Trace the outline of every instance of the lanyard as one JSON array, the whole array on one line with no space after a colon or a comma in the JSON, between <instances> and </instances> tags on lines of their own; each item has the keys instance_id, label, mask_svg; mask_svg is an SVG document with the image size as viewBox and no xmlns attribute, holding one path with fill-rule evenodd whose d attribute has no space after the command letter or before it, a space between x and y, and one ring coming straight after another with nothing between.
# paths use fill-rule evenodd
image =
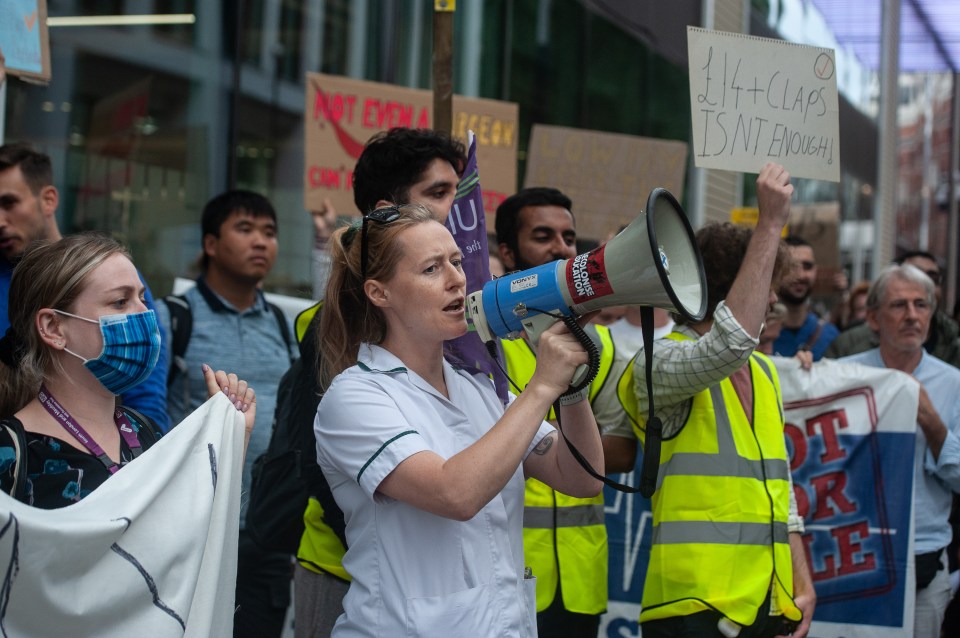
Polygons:
<instances>
[{"instance_id":1,"label":"lanyard","mask_svg":"<svg viewBox=\"0 0 960 638\"><path fill-rule=\"evenodd\" d=\"M90 436L82 427L49 392L42 384L37 397L47 411L51 415L92 454L98 459L111 474L115 474L119 469L119 465L110 459L104 450ZM135 458L141 451L141 446L129 420L118 408L114 416L115 423L124 441Z\"/></svg>"}]
</instances>

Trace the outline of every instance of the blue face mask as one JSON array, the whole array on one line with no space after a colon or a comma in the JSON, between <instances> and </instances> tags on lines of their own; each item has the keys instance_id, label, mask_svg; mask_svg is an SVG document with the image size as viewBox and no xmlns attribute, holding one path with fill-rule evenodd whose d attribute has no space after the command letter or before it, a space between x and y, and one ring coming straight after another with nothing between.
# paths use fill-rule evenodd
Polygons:
<instances>
[{"instance_id":1,"label":"blue face mask","mask_svg":"<svg viewBox=\"0 0 960 638\"><path fill-rule=\"evenodd\" d=\"M116 395L121 394L145 380L154 369L160 353L160 333L154 311L148 310L140 313L104 315L96 321L61 311L55 309L57 313L92 323L99 323L103 340L103 350L96 359L86 359L65 348L66 352L82 360L84 364L103 386Z\"/></svg>"}]
</instances>

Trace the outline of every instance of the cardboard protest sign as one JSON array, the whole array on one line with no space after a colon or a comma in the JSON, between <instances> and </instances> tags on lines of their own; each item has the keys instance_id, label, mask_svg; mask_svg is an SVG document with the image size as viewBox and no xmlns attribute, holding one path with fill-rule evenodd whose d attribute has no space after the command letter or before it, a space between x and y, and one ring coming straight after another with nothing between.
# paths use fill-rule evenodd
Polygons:
<instances>
[{"instance_id":1,"label":"cardboard protest sign","mask_svg":"<svg viewBox=\"0 0 960 638\"><path fill-rule=\"evenodd\" d=\"M645 207L650 192L658 186L670 191L678 200L682 199L687 158L687 144L683 142L535 124L530 139L524 187L549 186L563 191L572 201L579 237L602 240L636 218Z\"/></svg>"},{"instance_id":2,"label":"cardboard protest sign","mask_svg":"<svg viewBox=\"0 0 960 638\"><path fill-rule=\"evenodd\" d=\"M690 93L695 165L699 167L758 173L766 162L782 163L793 176L834 181L840 180L839 113L834 50L739 34L687 27Z\"/></svg>"},{"instance_id":3,"label":"cardboard protest sign","mask_svg":"<svg viewBox=\"0 0 960 638\"><path fill-rule=\"evenodd\" d=\"M817 277L813 292L817 295L832 295L837 293L833 281L835 276L841 269L839 240L840 214L840 206L838 202L828 202L815 204L793 205L787 227L788 234L801 237L810 243L818 266Z\"/></svg>"},{"instance_id":4,"label":"cardboard protest sign","mask_svg":"<svg viewBox=\"0 0 960 638\"><path fill-rule=\"evenodd\" d=\"M339 214L357 215L353 200L352 183L353 168L366 142L376 133L395 127L428 128L432 126L432 93L427 90L413 89L316 73L308 73L306 82L304 196L305 206L310 210L321 209L327 197ZM483 173L484 209L492 229L494 211L501 201L516 190L516 164L519 106L514 103L454 95L453 100L453 135L466 144L468 130L474 130L478 145L477 154L478 164Z\"/></svg>"},{"instance_id":5,"label":"cardboard protest sign","mask_svg":"<svg viewBox=\"0 0 960 638\"><path fill-rule=\"evenodd\" d=\"M51 76L46 0L4 0L0 5L0 48L5 58L6 71L25 80L47 84Z\"/></svg>"},{"instance_id":6,"label":"cardboard protest sign","mask_svg":"<svg viewBox=\"0 0 960 638\"><path fill-rule=\"evenodd\" d=\"M840 206L838 202L792 205L788 223L780 234L784 237L790 235L802 238L811 244L818 266L817 279L814 285L814 293L818 295L835 295L834 277L841 269L839 240L840 214ZM759 209L755 207L739 207L731 209L730 219L732 223L755 227L759 216Z\"/></svg>"}]
</instances>

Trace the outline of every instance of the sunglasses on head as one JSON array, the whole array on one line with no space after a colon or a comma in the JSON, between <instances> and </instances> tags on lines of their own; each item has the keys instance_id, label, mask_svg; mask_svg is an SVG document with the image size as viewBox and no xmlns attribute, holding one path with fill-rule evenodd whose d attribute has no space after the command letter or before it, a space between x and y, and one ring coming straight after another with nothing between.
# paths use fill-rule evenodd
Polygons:
<instances>
[{"instance_id":1,"label":"sunglasses on head","mask_svg":"<svg viewBox=\"0 0 960 638\"><path fill-rule=\"evenodd\" d=\"M376 209L366 215L362 218L361 233L361 281L366 281L367 277L368 252L367 233L368 222L372 222L383 225L391 223L401 217L401 211L399 207L395 206L389 206Z\"/></svg>"}]
</instances>

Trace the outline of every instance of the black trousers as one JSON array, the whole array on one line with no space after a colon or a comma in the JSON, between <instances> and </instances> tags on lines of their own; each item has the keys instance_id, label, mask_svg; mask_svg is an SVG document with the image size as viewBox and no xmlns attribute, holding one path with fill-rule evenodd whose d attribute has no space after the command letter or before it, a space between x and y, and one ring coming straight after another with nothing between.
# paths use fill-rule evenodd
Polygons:
<instances>
[{"instance_id":1,"label":"black trousers","mask_svg":"<svg viewBox=\"0 0 960 638\"><path fill-rule=\"evenodd\" d=\"M245 531L241 530L239 536L236 594L236 610L234 618L234 638L279 638L282 634L284 618L290 603L290 590L293 571L290 554L265 551L253 542Z\"/></svg>"},{"instance_id":2,"label":"black trousers","mask_svg":"<svg viewBox=\"0 0 960 638\"><path fill-rule=\"evenodd\" d=\"M548 608L537 614L538 638L596 638L599 630L600 615L584 614L572 612L564 608L562 600L562 594L559 582L553 602Z\"/></svg>"},{"instance_id":3,"label":"black trousers","mask_svg":"<svg viewBox=\"0 0 960 638\"><path fill-rule=\"evenodd\" d=\"M641 623L642 638L726 638L717 625L723 617L720 612L709 610L685 616L680 616ZM790 630L784 629L784 621L782 616L769 616L770 600L769 594L761 607L754 624L741 628L738 638L772 638L779 635L789 635Z\"/></svg>"}]
</instances>

